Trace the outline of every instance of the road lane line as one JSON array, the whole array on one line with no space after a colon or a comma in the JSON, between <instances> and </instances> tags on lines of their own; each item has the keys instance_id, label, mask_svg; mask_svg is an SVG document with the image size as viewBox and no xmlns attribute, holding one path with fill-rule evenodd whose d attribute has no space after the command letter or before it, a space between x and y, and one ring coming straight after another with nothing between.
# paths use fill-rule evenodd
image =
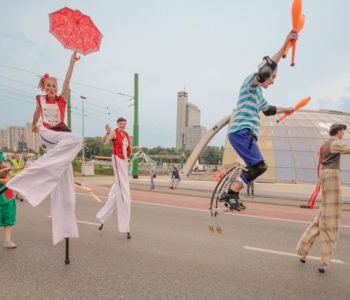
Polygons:
<instances>
[{"instance_id":1,"label":"road lane line","mask_svg":"<svg viewBox=\"0 0 350 300\"><path fill-rule=\"evenodd\" d=\"M266 217L253 215L249 215L237 214L237 216L244 217L248 217L262 219L278 221L282 221L291 222L300 223L309 224L313 221L312 220L308 221L304 221L298 220L287 219L271 217ZM340 227L346 228L350 228L350 225L340 225Z\"/></svg>"},{"instance_id":2,"label":"road lane line","mask_svg":"<svg viewBox=\"0 0 350 300\"><path fill-rule=\"evenodd\" d=\"M291 222L298 223L309 224L313 221L312 220L308 221L295 220L271 217L266 217L253 215L234 213L226 213L225 215L244 217L259 219L275 221ZM209 210L205 209L193 208L164 204L151 202L132 200L133 203L149 205L164 207L171 208L183 209L209 213ZM340 225L341 228L350 228L350 225ZM87 194L81 193L77 193L75 194L89 197L89 195ZM103 198L107 198L107 196L99 196L98 194L98 197Z\"/></svg>"},{"instance_id":3,"label":"road lane line","mask_svg":"<svg viewBox=\"0 0 350 300\"><path fill-rule=\"evenodd\" d=\"M90 222L76 219L78 220L76 220L77 222L78 223L92 225L96 226L100 226L101 224L102 223L98 223ZM51 218L53 217L50 215L46 217Z\"/></svg>"},{"instance_id":4,"label":"road lane line","mask_svg":"<svg viewBox=\"0 0 350 300\"><path fill-rule=\"evenodd\" d=\"M242 247L246 250L249 250L254 251L267 253L281 255L295 257L299 257L297 254L293 253L286 252L273 250L253 247L247 246ZM335 263L344 264L346 263L342 261L337 259L332 259L331 262ZM320 260L320 257L312 256L308 256L307 259Z\"/></svg>"},{"instance_id":5,"label":"road lane line","mask_svg":"<svg viewBox=\"0 0 350 300\"><path fill-rule=\"evenodd\" d=\"M235 213L225 213L225 215L235 216L253 218L267 220L278 221L291 222L308 224L312 222L313 221L306 221L287 219L277 218L271 217L267 217L252 215L243 214ZM178 208L183 209L196 211L209 213L209 210L193 208L184 207L180 206L176 206L172 205L155 203L149 202L140 201L136 200L131 201L140 204L152 205L157 206L173 208ZM340 227L349 228L350 228L350 226L348 225L340 225Z\"/></svg>"}]
</instances>

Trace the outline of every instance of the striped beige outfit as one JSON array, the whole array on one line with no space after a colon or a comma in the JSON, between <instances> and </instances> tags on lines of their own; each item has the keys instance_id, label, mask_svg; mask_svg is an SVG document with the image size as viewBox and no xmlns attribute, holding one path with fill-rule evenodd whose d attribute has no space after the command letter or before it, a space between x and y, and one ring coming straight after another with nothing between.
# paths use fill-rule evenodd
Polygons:
<instances>
[{"instance_id":1,"label":"striped beige outfit","mask_svg":"<svg viewBox=\"0 0 350 300\"><path fill-rule=\"evenodd\" d=\"M335 249L338 237L342 206L341 187L340 162L340 154L350 154L350 145L344 144L339 138L333 137L324 144L325 150L322 161L322 168L320 172L320 179L322 195L322 203L317 215L313 221L302 235L297 246L297 254L303 258L307 257L312 246L317 237L320 236L321 250L321 258L320 267L326 267L330 264L331 258ZM326 163L327 158L331 158Z\"/></svg>"}]
</instances>

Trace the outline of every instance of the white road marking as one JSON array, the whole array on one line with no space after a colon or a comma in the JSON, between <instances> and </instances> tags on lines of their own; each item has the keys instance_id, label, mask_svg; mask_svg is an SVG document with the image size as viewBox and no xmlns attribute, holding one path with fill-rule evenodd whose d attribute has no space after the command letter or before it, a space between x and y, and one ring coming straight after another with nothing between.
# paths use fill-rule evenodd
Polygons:
<instances>
[{"instance_id":1,"label":"white road marking","mask_svg":"<svg viewBox=\"0 0 350 300\"><path fill-rule=\"evenodd\" d=\"M96 226L100 226L102 224L98 223L91 222L80 220L76 220L77 222L78 223L92 225ZM50 215L46 217L51 218L53 217Z\"/></svg>"},{"instance_id":2,"label":"white road marking","mask_svg":"<svg viewBox=\"0 0 350 300\"><path fill-rule=\"evenodd\" d=\"M275 221L291 222L298 223L308 224L312 221L306 221L287 219L278 218L270 217L266 217L253 215L234 213L228 213L225 215L227 215L252 218L259 219ZM158 203L149 202L134 200L132 200L133 203L149 205L164 207L171 208L183 209L195 211L204 212L209 213L209 211L205 209L192 208L180 206L171 205ZM84 196L91 197L87 194L81 193L76 193L76 194ZM341 228L350 228L350 226L348 225L340 225ZM105 196L99 196L97 197L104 198L108 198Z\"/></svg>"},{"instance_id":3,"label":"white road marking","mask_svg":"<svg viewBox=\"0 0 350 300\"><path fill-rule=\"evenodd\" d=\"M102 224L100 223L90 222L81 220L77 220L77 223L86 224L90 225L99 226Z\"/></svg>"},{"instance_id":4,"label":"white road marking","mask_svg":"<svg viewBox=\"0 0 350 300\"><path fill-rule=\"evenodd\" d=\"M237 214L237 216L244 217L248 217L252 218L263 219L277 221L282 221L289 222L300 223L309 224L313 221L312 220L308 221L295 220L291 219L287 219L271 217L258 216L254 215L249 215ZM340 227L349 228L350 228L350 226L348 225L340 225Z\"/></svg>"},{"instance_id":5,"label":"white road marking","mask_svg":"<svg viewBox=\"0 0 350 300\"><path fill-rule=\"evenodd\" d=\"M293 253L286 252L273 250L260 248L253 247L247 246L242 247L246 250L249 250L254 251L267 253L281 255L294 257L298 257L298 255ZM331 262L335 263L344 264L344 262L340 260L336 259L332 259ZM312 256L308 256L307 259L320 260L320 257Z\"/></svg>"}]
</instances>

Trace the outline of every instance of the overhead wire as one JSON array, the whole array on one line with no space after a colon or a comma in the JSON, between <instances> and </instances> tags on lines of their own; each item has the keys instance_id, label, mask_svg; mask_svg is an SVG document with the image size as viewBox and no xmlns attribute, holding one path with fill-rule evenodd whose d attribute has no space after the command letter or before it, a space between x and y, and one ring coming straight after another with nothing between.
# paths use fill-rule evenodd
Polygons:
<instances>
[{"instance_id":1,"label":"overhead wire","mask_svg":"<svg viewBox=\"0 0 350 300\"><path fill-rule=\"evenodd\" d=\"M0 79L1 78L14 82L37 89L37 86L34 86L21 81L19 81L15 79L0 75ZM115 113L119 113L119 111L129 107L129 104L125 104L121 106L117 106L118 111L114 109L106 113L108 114ZM93 103L86 101L87 104L93 106L98 107L109 110L109 106L104 106ZM81 94L73 90L71 90L71 93L73 93L77 95ZM124 95L129 97L131 95L128 95L124 94ZM123 93L118 93L121 94ZM28 70L27 72L29 72ZM16 89L15 87L14 89ZM129 98L128 100L130 100Z\"/></svg>"},{"instance_id":2,"label":"overhead wire","mask_svg":"<svg viewBox=\"0 0 350 300\"><path fill-rule=\"evenodd\" d=\"M90 111L87 107L86 116L87 118L89 113L91 118L96 120L111 121L108 119L112 118L113 113L117 114L133 105L133 103L130 105L129 103L121 106L118 106L117 110L113 109L109 109L109 106L105 106L87 101L85 101L85 104L105 110L106 108L106 112L93 110L95 111ZM121 92L113 90L102 88L87 84L74 81L71 81L72 84L91 88L97 90L125 97L128 97L128 101L134 99L134 96ZM162 131L167 135L175 133L171 131L160 127L155 124L151 124L147 122L141 121L142 126L150 130L150 132L157 128L158 133ZM39 73L12 66L0 64L0 67L22 72L41 77ZM0 77L9 81L15 82L28 87L37 89L38 87L15 79L8 77L0 75ZM77 91L71 89L71 94L76 94L77 98L71 97L72 100L77 101L77 100L81 101L83 100L78 98L82 94ZM21 92L22 90L13 87L7 86L7 87ZM23 101L21 102L34 103L31 101ZM74 114L79 114L79 112L75 110ZM63 80L61 77L57 79ZM30 92L24 91L28 94ZM5 86L4 84L0 84L0 85ZM22 101L18 99L14 100Z\"/></svg>"},{"instance_id":3,"label":"overhead wire","mask_svg":"<svg viewBox=\"0 0 350 300\"><path fill-rule=\"evenodd\" d=\"M130 95L123 92L102 88L87 84L74 81L71 81L72 84L74 84L87 87L98 90L103 91L109 93L115 94L126 97L134 97ZM6 68L10 69L27 73L41 77L42 75L38 73L20 68L6 65L0 64L0 67ZM61 78L59 78L57 79L63 80L65 80Z\"/></svg>"}]
</instances>

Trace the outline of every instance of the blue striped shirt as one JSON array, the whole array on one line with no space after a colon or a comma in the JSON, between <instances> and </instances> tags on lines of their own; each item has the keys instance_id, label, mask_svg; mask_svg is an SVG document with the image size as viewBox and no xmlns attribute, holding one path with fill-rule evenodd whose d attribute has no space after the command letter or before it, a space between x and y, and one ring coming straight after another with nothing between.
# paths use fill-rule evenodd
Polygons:
<instances>
[{"instance_id":1,"label":"blue striped shirt","mask_svg":"<svg viewBox=\"0 0 350 300\"><path fill-rule=\"evenodd\" d=\"M240 92L239 98L237 104L234 116L229 126L228 133L232 133L244 129L248 128L252 130L255 135L258 136L260 129L260 122L259 111L266 110L269 106L268 102L265 99L262 94L262 89L260 85L256 86L251 85L254 79L254 74L250 74L244 81L241 87Z\"/></svg>"}]
</instances>

